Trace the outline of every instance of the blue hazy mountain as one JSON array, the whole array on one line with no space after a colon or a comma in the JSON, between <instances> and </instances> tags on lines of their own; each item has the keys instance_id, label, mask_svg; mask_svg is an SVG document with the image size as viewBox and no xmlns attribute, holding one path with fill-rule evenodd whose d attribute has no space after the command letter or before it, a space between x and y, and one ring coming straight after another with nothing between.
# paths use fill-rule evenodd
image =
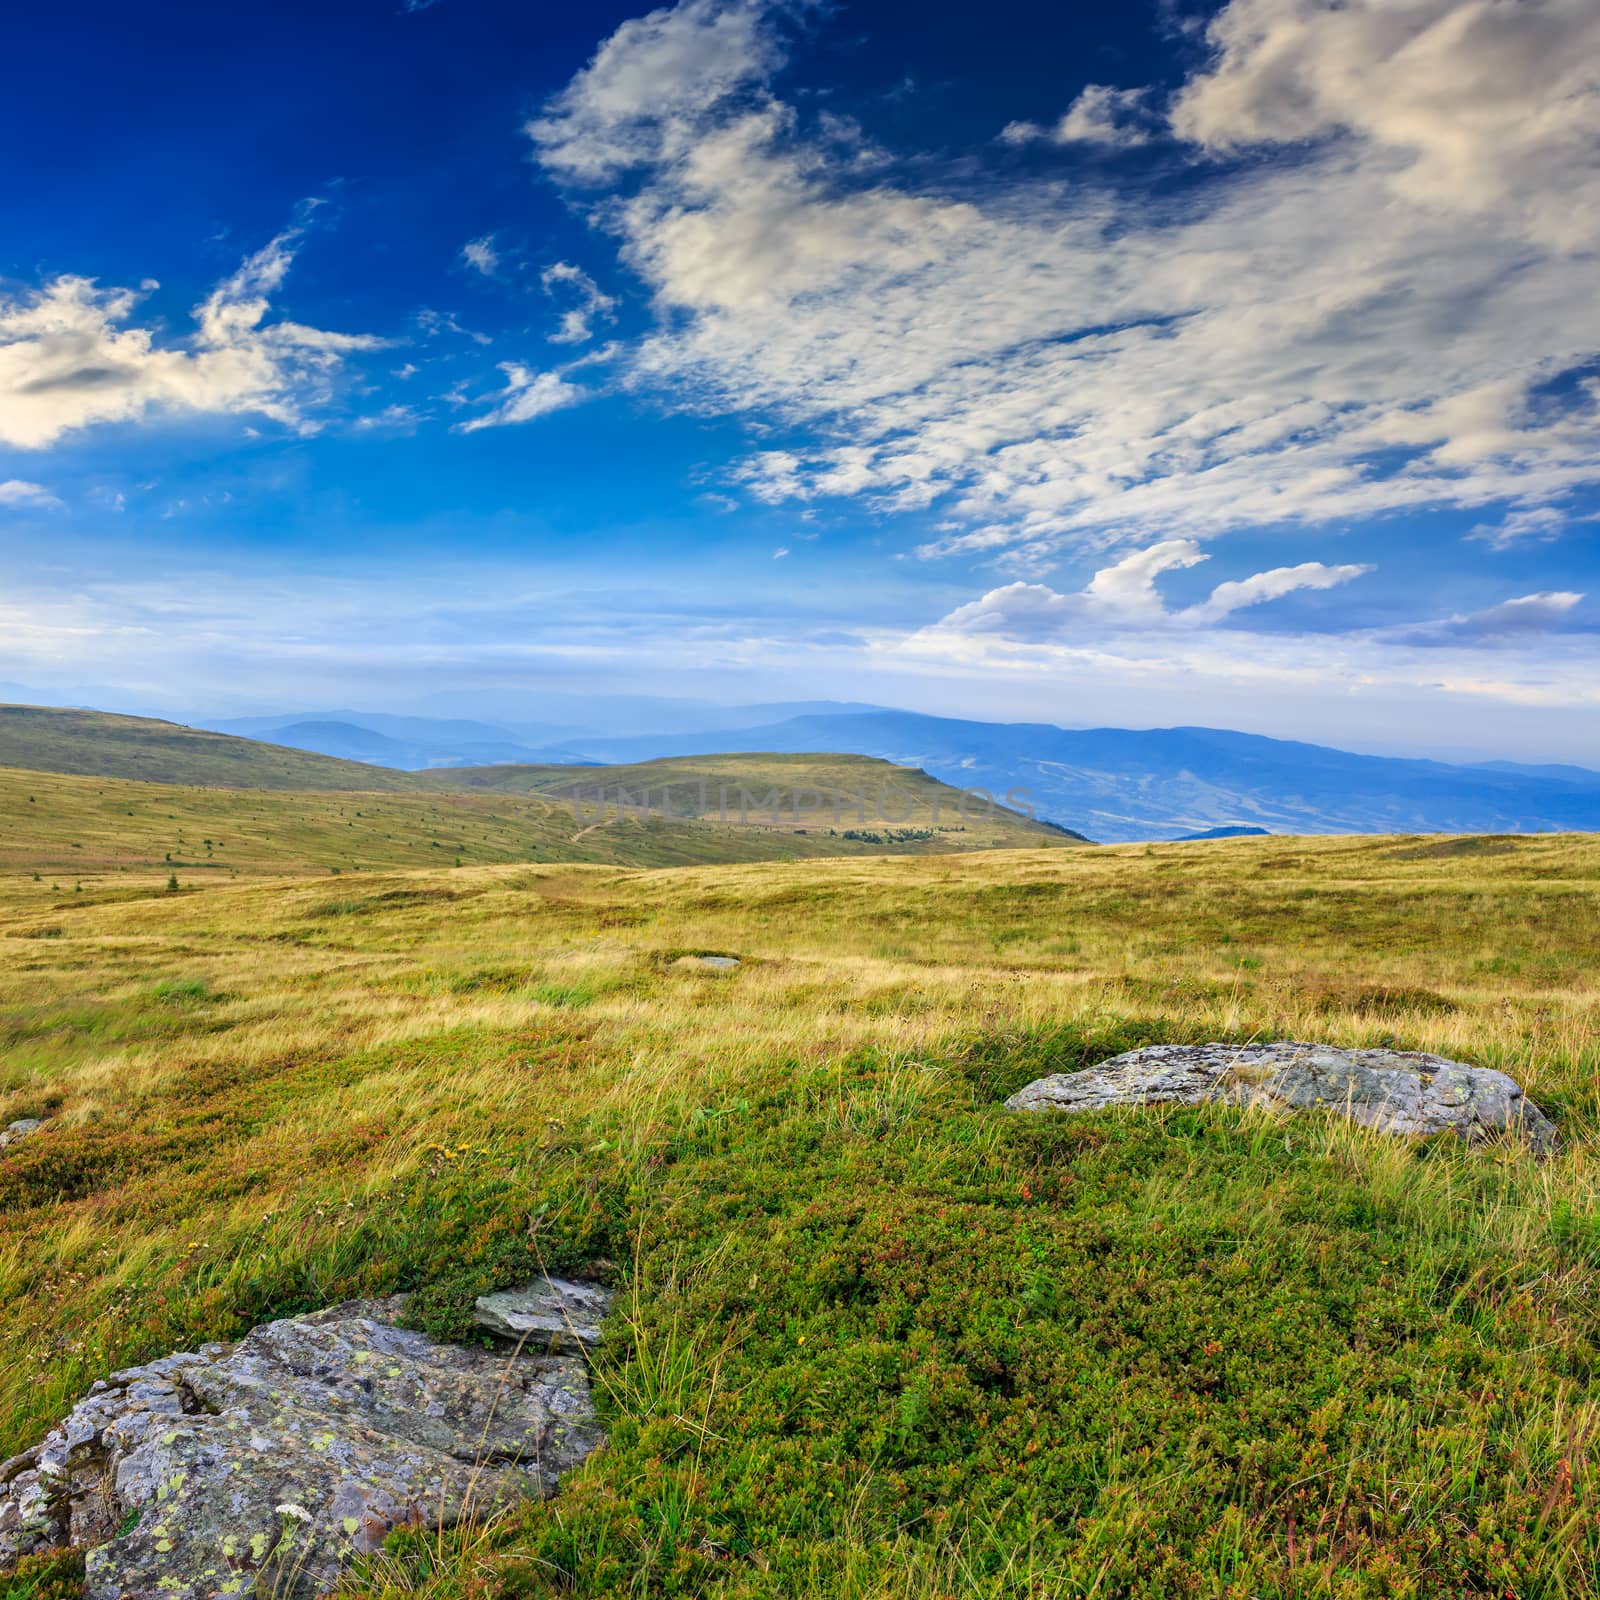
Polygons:
<instances>
[{"instance_id":1,"label":"blue hazy mountain","mask_svg":"<svg viewBox=\"0 0 1600 1600\"><path fill-rule=\"evenodd\" d=\"M1219 827L1257 827L1273 833L1600 831L1600 775L1580 768L1545 770L1368 756L1305 743L1208 728L1068 730L1046 724L1000 724L882 711L840 716L802 716L746 729L643 737L568 739L542 753L544 760L619 762L710 752L837 752L869 755L920 768L952 786L983 788L998 796L1024 788L1038 816L1108 842L1178 837Z\"/></svg>"},{"instance_id":2,"label":"blue hazy mountain","mask_svg":"<svg viewBox=\"0 0 1600 1600\"><path fill-rule=\"evenodd\" d=\"M730 705L701 700L643 696L543 694L502 697L494 702L515 714L505 720L451 716L404 715L349 709L315 710L219 719L190 715L185 720L196 726L315 752L405 769L582 759L577 741L603 737L691 735L702 738L729 729L771 724L805 715L833 715L882 711L881 707L826 700ZM525 721L523 714L537 710L546 720ZM455 704L459 694L440 695L442 703Z\"/></svg>"},{"instance_id":3,"label":"blue hazy mountain","mask_svg":"<svg viewBox=\"0 0 1600 1600\"><path fill-rule=\"evenodd\" d=\"M333 713L225 719L207 724L213 730L341 758L405 770L541 760L529 742L498 726L467 721L390 716L376 713ZM558 736L567 730L552 725L538 730L546 738Z\"/></svg>"}]
</instances>

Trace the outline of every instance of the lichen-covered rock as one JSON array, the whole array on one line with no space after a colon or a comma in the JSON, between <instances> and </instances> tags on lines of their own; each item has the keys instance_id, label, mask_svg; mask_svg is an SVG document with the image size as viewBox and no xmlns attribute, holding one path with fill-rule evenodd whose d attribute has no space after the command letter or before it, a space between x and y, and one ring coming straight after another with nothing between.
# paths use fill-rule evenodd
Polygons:
<instances>
[{"instance_id":1,"label":"lichen-covered rock","mask_svg":"<svg viewBox=\"0 0 1600 1600\"><path fill-rule=\"evenodd\" d=\"M38 1446L0 1467L0 1566L35 1550L66 1544L87 1546L86 1600L207 1600L213 1596L308 1595L325 1591L351 1553L374 1551L396 1525L443 1526L490 1513L511 1498L552 1495L562 1476L603 1442L582 1357L541 1346L510 1352L446 1345L393 1325L403 1301L398 1298L349 1304L256 1328L235 1345L212 1344L116 1374L100 1384ZM606 1309L605 1291L589 1290L573 1311L590 1333Z\"/></svg>"},{"instance_id":2,"label":"lichen-covered rock","mask_svg":"<svg viewBox=\"0 0 1600 1600\"><path fill-rule=\"evenodd\" d=\"M478 1298L475 1305L476 1324L500 1338L526 1342L528 1350L572 1353L595 1347L600 1341L600 1325L610 1300L606 1291L595 1285L546 1277L525 1288L498 1292Z\"/></svg>"},{"instance_id":3,"label":"lichen-covered rock","mask_svg":"<svg viewBox=\"0 0 1600 1600\"><path fill-rule=\"evenodd\" d=\"M38 1132L44 1125L42 1120L37 1118L21 1118L12 1122L0 1131L0 1150Z\"/></svg>"},{"instance_id":4,"label":"lichen-covered rock","mask_svg":"<svg viewBox=\"0 0 1600 1600\"><path fill-rule=\"evenodd\" d=\"M1541 1150L1555 1142L1555 1128L1515 1081L1499 1071L1466 1065L1431 1054L1375 1049L1344 1049L1309 1043L1281 1042L1255 1045L1157 1045L1131 1051L1087 1070L1039 1078L1006 1100L1007 1109L1082 1111L1163 1103L1197 1104L1216 1101L1264 1106L1285 1111L1320 1109L1341 1113L1366 1126L1390 1134L1419 1136L1450 1132L1474 1144L1492 1136L1520 1135Z\"/></svg>"}]
</instances>

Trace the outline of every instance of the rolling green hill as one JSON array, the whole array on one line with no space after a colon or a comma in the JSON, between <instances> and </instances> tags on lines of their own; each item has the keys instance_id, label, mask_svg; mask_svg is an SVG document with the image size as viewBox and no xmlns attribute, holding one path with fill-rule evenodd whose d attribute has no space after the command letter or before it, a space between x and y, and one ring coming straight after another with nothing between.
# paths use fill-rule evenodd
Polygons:
<instances>
[{"instance_id":1,"label":"rolling green hill","mask_svg":"<svg viewBox=\"0 0 1600 1600\"><path fill-rule=\"evenodd\" d=\"M923 774L864 757L717 756L623 768L511 767L410 774L156 721L83 711L0 706L0 872L39 873L40 894L137 892L141 874L177 875L186 889L235 877L407 867L562 861L649 867L1071 844L1076 836L993 807L969 804L963 817L960 794ZM640 814L644 789L654 790L650 813ZM836 822L830 809L836 791L844 806ZM619 785L633 804L617 805Z\"/></svg>"},{"instance_id":2,"label":"rolling green hill","mask_svg":"<svg viewBox=\"0 0 1600 1600\"><path fill-rule=\"evenodd\" d=\"M766 830L821 829L888 839L912 831L931 831L950 848L1006 846L1028 847L1086 841L1080 834L1004 809L1002 796L967 795L919 770L864 756L833 753L721 753L662 759L617 766L515 765L437 770L417 777L420 783L435 790L543 794L557 798L584 815L645 809L671 817L733 823Z\"/></svg>"},{"instance_id":3,"label":"rolling green hill","mask_svg":"<svg viewBox=\"0 0 1600 1600\"><path fill-rule=\"evenodd\" d=\"M0 768L0 875L18 874L39 903L73 903L73 896L153 892L175 874L185 890L246 877L523 862L565 862L660 867L882 854L931 854L1012 844L1065 844L1071 839L1008 820L946 828L801 828L686 816L581 814L546 793L477 789L412 793L207 787Z\"/></svg>"},{"instance_id":4,"label":"rolling green hill","mask_svg":"<svg viewBox=\"0 0 1600 1600\"><path fill-rule=\"evenodd\" d=\"M417 787L410 774L157 720L76 709L0 705L0 767L94 776L139 779L157 783L220 786L241 789L405 791Z\"/></svg>"}]
</instances>

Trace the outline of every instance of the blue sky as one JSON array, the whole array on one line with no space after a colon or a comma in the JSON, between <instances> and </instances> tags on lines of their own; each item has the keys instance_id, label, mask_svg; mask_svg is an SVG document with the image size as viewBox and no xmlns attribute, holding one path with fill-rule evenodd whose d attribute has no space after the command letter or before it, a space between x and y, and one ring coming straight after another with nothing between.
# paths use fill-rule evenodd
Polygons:
<instances>
[{"instance_id":1,"label":"blue sky","mask_svg":"<svg viewBox=\"0 0 1600 1600\"><path fill-rule=\"evenodd\" d=\"M1366 748L1600 761L1600 318L1593 289L1600 238L1600 12L1585 0L1232 0L1222 7L692 0L666 7L363 3L41 7L15 24L0 141L12 165L0 273L0 680L36 692L191 715L316 706L519 706L530 721L548 691L663 692L727 701L832 696L1006 720L1227 725Z\"/></svg>"}]
</instances>

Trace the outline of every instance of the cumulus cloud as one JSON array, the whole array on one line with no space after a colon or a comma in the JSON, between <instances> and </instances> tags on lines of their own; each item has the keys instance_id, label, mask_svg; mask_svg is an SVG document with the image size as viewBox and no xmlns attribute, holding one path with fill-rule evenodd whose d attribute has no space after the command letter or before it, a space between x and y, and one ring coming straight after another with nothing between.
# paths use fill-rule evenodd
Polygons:
<instances>
[{"instance_id":1,"label":"cumulus cloud","mask_svg":"<svg viewBox=\"0 0 1600 1600\"><path fill-rule=\"evenodd\" d=\"M1571 614L1585 597L1582 593L1553 591L1537 593L1504 601L1485 610L1395 632L1389 636L1395 642L1424 648L1468 644L1506 644L1558 630L1574 622Z\"/></svg>"},{"instance_id":2,"label":"cumulus cloud","mask_svg":"<svg viewBox=\"0 0 1600 1600\"><path fill-rule=\"evenodd\" d=\"M1165 623L1180 626L1218 623L1240 610L1304 589L1329 589L1372 571L1368 566L1309 563L1271 570L1217 586L1206 600L1180 610L1169 609L1155 582L1162 573L1193 567L1209 558L1194 540L1174 538L1136 552L1097 572L1083 591L1062 594L1043 584L1018 581L996 589L948 614L933 631L995 635L1022 641L1052 638L1077 631L1147 628Z\"/></svg>"},{"instance_id":3,"label":"cumulus cloud","mask_svg":"<svg viewBox=\"0 0 1600 1600\"><path fill-rule=\"evenodd\" d=\"M1131 148L1148 143L1160 126L1161 118L1148 88L1121 89L1093 83L1085 88L1053 128L1023 121L1010 123L1000 135L1006 143L1023 144L1042 140L1063 144L1095 144L1118 148Z\"/></svg>"},{"instance_id":4,"label":"cumulus cloud","mask_svg":"<svg viewBox=\"0 0 1600 1600\"><path fill-rule=\"evenodd\" d=\"M469 241L462 246L460 254L464 263L485 276L494 276L500 264L500 256L492 233Z\"/></svg>"},{"instance_id":5,"label":"cumulus cloud","mask_svg":"<svg viewBox=\"0 0 1600 1600\"><path fill-rule=\"evenodd\" d=\"M883 510L938 509L948 529L928 554L1003 554L1040 565L1068 549L1424 510L1544 502L1600 479L1600 387L1587 364L1600 344L1600 304L1591 291L1600 187L1592 136L1600 110L1593 0L1354 0L1336 9L1307 0L1232 0L1212 25L1210 59L1174 99L1172 128L1192 157L1195 180L1169 199L1043 176L935 182L928 167L861 166L772 91L786 11L751 0L687 0L620 28L528 131L551 176L596 191L593 214L652 292L661 324L633 353L625 381L686 407L747 415L777 437L739 472L750 493L771 501L850 496ZM1117 129L1156 100L1097 89L1068 111L1077 136Z\"/></svg>"},{"instance_id":6,"label":"cumulus cloud","mask_svg":"<svg viewBox=\"0 0 1600 1600\"><path fill-rule=\"evenodd\" d=\"M501 365L506 381L491 410L486 413L457 425L457 431L468 433L486 428L526 422L579 403L588 397L589 390L568 382L559 373L532 369L517 363L508 362Z\"/></svg>"},{"instance_id":7,"label":"cumulus cloud","mask_svg":"<svg viewBox=\"0 0 1600 1600\"><path fill-rule=\"evenodd\" d=\"M25 480L12 479L0 481L0 507L11 508L53 509L61 506L62 502L42 485Z\"/></svg>"},{"instance_id":8,"label":"cumulus cloud","mask_svg":"<svg viewBox=\"0 0 1600 1600\"><path fill-rule=\"evenodd\" d=\"M329 375L352 353L382 347L375 337L330 332L286 320L269 320L270 302L290 268L298 232L289 230L249 257L193 311L197 331L181 343L161 344L152 328L131 325L142 291L101 287L91 278L59 276L33 292L0 302L0 441L24 449L44 449L69 432L102 423L178 414L259 414L295 428L309 428L307 409L327 396Z\"/></svg>"},{"instance_id":9,"label":"cumulus cloud","mask_svg":"<svg viewBox=\"0 0 1600 1600\"><path fill-rule=\"evenodd\" d=\"M573 264L557 261L541 273L541 285L547 295L572 297L577 302L563 311L558 329L548 336L550 343L573 344L586 342L593 336L595 320L615 321L616 300L602 291L591 277Z\"/></svg>"},{"instance_id":10,"label":"cumulus cloud","mask_svg":"<svg viewBox=\"0 0 1600 1600\"><path fill-rule=\"evenodd\" d=\"M1232 0L1208 26L1216 62L1178 95L1172 119L1175 132L1209 149L1228 152L1245 146L1310 141L1345 132L1370 145L1398 191L1417 204L1515 216L1527 232L1574 248L1595 242L1592 177L1600 146L1600 11L1588 0L1365 0L1333 7L1322 0Z\"/></svg>"},{"instance_id":11,"label":"cumulus cloud","mask_svg":"<svg viewBox=\"0 0 1600 1600\"><path fill-rule=\"evenodd\" d=\"M677 134L693 131L695 120L744 88L757 83L779 64L782 56L768 21L769 8L754 0L687 0L623 24L601 47L591 62L527 129L547 169L582 183L601 182L639 163L678 155Z\"/></svg>"}]
</instances>

